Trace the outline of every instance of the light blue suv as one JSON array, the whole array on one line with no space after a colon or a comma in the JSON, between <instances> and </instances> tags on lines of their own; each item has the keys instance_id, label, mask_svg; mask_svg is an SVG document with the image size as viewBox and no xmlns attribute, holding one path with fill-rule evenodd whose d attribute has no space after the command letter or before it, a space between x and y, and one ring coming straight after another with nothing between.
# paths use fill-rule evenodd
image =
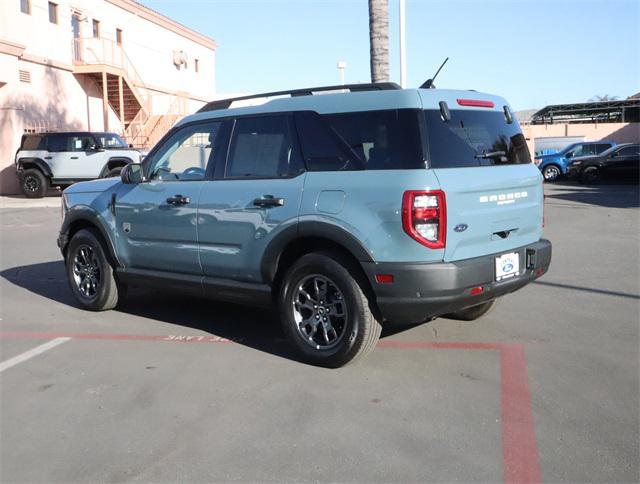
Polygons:
<instances>
[{"instance_id":1,"label":"light blue suv","mask_svg":"<svg viewBox=\"0 0 640 484\"><path fill-rule=\"evenodd\" d=\"M466 320L479 318L491 308L498 297L517 290L547 272L551 257L551 242L542 238L543 214L542 175L531 162L526 142L505 99L477 92L428 89L402 89L391 83L306 89L214 102L182 120L153 148L142 164L128 164L119 178L77 183L63 192L64 219L58 242L64 256L71 288L80 306L89 310L113 309L131 284L160 286L242 304L278 306L285 333L303 358L314 364L337 368L372 350L385 323L420 323L441 315ZM255 98L276 98L259 105L245 106Z\"/></svg>"}]
</instances>

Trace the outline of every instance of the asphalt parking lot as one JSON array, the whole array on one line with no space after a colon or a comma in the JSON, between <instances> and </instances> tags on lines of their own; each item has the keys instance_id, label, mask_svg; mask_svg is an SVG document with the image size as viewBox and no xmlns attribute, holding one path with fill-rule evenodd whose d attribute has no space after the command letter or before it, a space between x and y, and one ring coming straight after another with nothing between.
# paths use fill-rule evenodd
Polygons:
<instances>
[{"instance_id":1,"label":"asphalt parking lot","mask_svg":"<svg viewBox=\"0 0 640 484\"><path fill-rule=\"evenodd\" d=\"M409 329L387 331L375 352L363 362L338 370L319 369L295 361L284 341L276 317L268 312L152 291L134 290L118 311L87 313L75 308L55 241L60 221L60 209L14 204L1 209L0 336L0 479L4 482L69 481L238 481L639 482L639 443L639 209L638 185L604 184L593 188L563 182L547 187L545 235L555 244L551 270L539 281L503 299L493 312L472 324L443 319Z\"/></svg>"}]
</instances>

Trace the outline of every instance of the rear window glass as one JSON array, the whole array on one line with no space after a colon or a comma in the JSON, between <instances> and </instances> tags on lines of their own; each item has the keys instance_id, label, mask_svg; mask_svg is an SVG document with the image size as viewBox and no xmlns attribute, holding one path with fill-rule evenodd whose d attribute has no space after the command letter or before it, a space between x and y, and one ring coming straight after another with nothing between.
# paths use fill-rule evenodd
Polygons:
<instances>
[{"instance_id":1,"label":"rear window glass","mask_svg":"<svg viewBox=\"0 0 640 484\"><path fill-rule=\"evenodd\" d=\"M39 135L27 135L23 141L22 150L37 150L42 149L43 143L42 144L43 136Z\"/></svg>"},{"instance_id":2,"label":"rear window glass","mask_svg":"<svg viewBox=\"0 0 640 484\"><path fill-rule=\"evenodd\" d=\"M49 135L47 142L48 151L53 152L62 152L67 151L67 147L69 136L64 134L56 134L52 135Z\"/></svg>"},{"instance_id":3,"label":"rear window glass","mask_svg":"<svg viewBox=\"0 0 640 484\"><path fill-rule=\"evenodd\" d=\"M384 110L335 114L331 114L322 116L327 123L356 155L366 170L380 170L425 168L421 147L419 121L419 111L413 110Z\"/></svg>"},{"instance_id":4,"label":"rear window glass","mask_svg":"<svg viewBox=\"0 0 640 484\"><path fill-rule=\"evenodd\" d=\"M443 121L439 110L426 110L424 114L426 123L430 166L436 168L470 167L477 166L522 164L531 162L530 156L525 139L517 123L508 124L503 113L494 111L450 110L451 117L450 121Z\"/></svg>"}]
</instances>

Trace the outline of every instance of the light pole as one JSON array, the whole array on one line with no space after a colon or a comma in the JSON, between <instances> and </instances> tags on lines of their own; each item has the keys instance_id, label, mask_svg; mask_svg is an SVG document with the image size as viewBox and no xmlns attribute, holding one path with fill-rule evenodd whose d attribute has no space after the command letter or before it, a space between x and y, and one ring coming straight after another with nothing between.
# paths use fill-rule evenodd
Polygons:
<instances>
[{"instance_id":1,"label":"light pole","mask_svg":"<svg viewBox=\"0 0 640 484\"><path fill-rule=\"evenodd\" d=\"M405 24L405 0L399 0L399 30L400 52L400 84L402 88L406 88L406 79L407 75L406 66L406 59Z\"/></svg>"},{"instance_id":2,"label":"light pole","mask_svg":"<svg viewBox=\"0 0 640 484\"><path fill-rule=\"evenodd\" d=\"M343 60L341 60L337 62L337 67L340 73L340 79L341 85L345 85L345 70L347 66L347 62Z\"/></svg>"}]
</instances>

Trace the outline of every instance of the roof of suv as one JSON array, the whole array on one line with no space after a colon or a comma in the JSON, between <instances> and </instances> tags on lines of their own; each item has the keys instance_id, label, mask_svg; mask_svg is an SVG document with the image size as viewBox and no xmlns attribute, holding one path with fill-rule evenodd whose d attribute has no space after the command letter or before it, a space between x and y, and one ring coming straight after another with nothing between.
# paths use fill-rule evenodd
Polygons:
<instances>
[{"instance_id":1,"label":"roof of suv","mask_svg":"<svg viewBox=\"0 0 640 484\"><path fill-rule=\"evenodd\" d=\"M421 89L394 89L390 90L377 90L354 92L346 92L288 97L268 100L262 104L209 111L198 112L179 121L176 126L195 121L245 115L298 111L314 111L322 114L394 109L439 109L439 101L445 101L451 109L479 109L475 107L459 105L458 99L466 99L493 102L493 110L500 111L508 104L503 98L489 94L465 90Z\"/></svg>"}]
</instances>

